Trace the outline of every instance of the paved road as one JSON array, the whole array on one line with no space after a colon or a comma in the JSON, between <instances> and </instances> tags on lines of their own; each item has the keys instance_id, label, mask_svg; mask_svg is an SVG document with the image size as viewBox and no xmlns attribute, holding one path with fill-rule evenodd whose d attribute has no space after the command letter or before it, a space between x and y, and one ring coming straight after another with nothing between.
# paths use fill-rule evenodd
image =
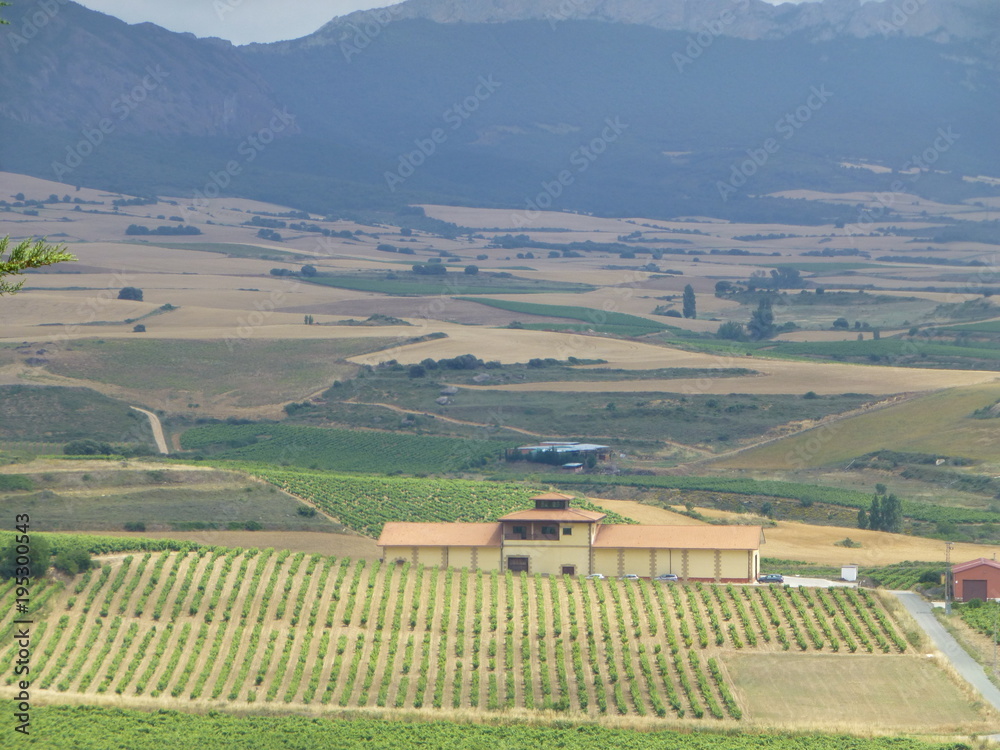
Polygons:
<instances>
[{"instance_id":1,"label":"paved road","mask_svg":"<svg viewBox=\"0 0 1000 750\"><path fill-rule=\"evenodd\" d=\"M791 587L822 587L826 588L835 587L856 587L857 583L853 582L841 581L819 578L811 578L796 576L784 576L784 584Z\"/></svg>"},{"instance_id":2,"label":"paved road","mask_svg":"<svg viewBox=\"0 0 1000 750\"><path fill-rule=\"evenodd\" d=\"M957 642L934 616L932 605L917 593L905 591L892 591L912 615L934 644L953 665L960 675L976 689L987 701L1000 711L1000 690L990 682L984 670Z\"/></svg>"},{"instance_id":3,"label":"paved road","mask_svg":"<svg viewBox=\"0 0 1000 750\"><path fill-rule=\"evenodd\" d=\"M154 438L160 453L169 455L169 451L163 430L158 416L154 413L131 405L131 408L146 415L149 419Z\"/></svg>"}]
</instances>

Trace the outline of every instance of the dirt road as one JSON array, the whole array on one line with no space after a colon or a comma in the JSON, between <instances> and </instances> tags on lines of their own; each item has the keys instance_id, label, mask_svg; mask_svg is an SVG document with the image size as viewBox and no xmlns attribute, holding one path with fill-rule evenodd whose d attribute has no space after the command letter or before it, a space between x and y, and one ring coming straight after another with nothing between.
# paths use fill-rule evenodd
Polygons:
<instances>
[{"instance_id":1,"label":"dirt road","mask_svg":"<svg viewBox=\"0 0 1000 750\"><path fill-rule=\"evenodd\" d=\"M149 419L151 427L159 452L165 455L169 454L169 450L162 427L160 420L156 414L147 410L133 406L132 405L131 408L146 415Z\"/></svg>"}]
</instances>

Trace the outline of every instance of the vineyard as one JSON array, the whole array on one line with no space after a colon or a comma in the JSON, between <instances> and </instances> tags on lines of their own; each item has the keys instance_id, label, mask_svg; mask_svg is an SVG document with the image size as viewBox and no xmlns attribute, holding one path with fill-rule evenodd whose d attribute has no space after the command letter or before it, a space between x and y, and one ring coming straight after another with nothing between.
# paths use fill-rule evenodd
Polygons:
<instances>
[{"instance_id":1,"label":"vineyard","mask_svg":"<svg viewBox=\"0 0 1000 750\"><path fill-rule=\"evenodd\" d=\"M227 425L198 426L182 434L181 445L186 450L217 450L216 457L237 460L309 467L325 470L386 473L449 472L480 466L503 456L504 450L518 444L510 441L475 440L369 431L358 431L273 424Z\"/></svg>"},{"instance_id":2,"label":"vineyard","mask_svg":"<svg viewBox=\"0 0 1000 750\"><path fill-rule=\"evenodd\" d=\"M994 602L983 603L979 599L972 602L962 604L957 607L958 613L963 621L976 631L992 638L996 632L1000 632L1000 603Z\"/></svg>"},{"instance_id":3,"label":"vineyard","mask_svg":"<svg viewBox=\"0 0 1000 750\"><path fill-rule=\"evenodd\" d=\"M378 537L384 523L391 521L423 522L450 521L474 522L493 521L507 513L534 507L530 498L540 490L517 485L463 480L360 476L280 469L265 465L246 466L248 472L298 497L310 501L345 525L366 535ZM635 522L583 500L574 500L574 507L606 513L608 523L620 524Z\"/></svg>"},{"instance_id":4,"label":"vineyard","mask_svg":"<svg viewBox=\"0 0 1000 750\"><path fill-rule=\"evenodd\" d=\"M826 735L728 735L706 732L642 732L598 726L551 727L506 723L502 726L445 722L392 722L368 719L323 721L294 716L241 717L218 713L192 715L169 711L148 712L84 706L47 706L36 709L33 715L44 729L21 742L27 747L43 747L47 750L106 750L111 737L117 746L137 750L160 750L165 747L195 747L210 750L284 750L291 748L383 748L432 747L441 750L493 750L516 747L522 750L606 750L613 747L634 750L747 750L760 747L779 750L958 750L969 745L933 743L911 738L865 737ZM5 704L2 709L10 716L12 708Z\"/></svg>"},{"instance_id":5,"label":"vineyard","mask_svg":"<svg viewBox=\"0 0 1000 750\"><path fill-rule=\"evenodd\" d=\"M49 617L38 620L33 637L33 686L60 694L159 698L165 705L215 704L462 709L491 712L514 708L601 715L741 719L745 710L726 672L725 654L735 652L906 653L908 645L875 594L851 589L812 590L777 587L692 584L688 586L445 570L283 552L200 548L119 556L83 574L61 591L53 585ZM10 587L0 591L0 605L9 604ZM1 655L10 664L16 643Z\"/></svg>"}]
</instances>

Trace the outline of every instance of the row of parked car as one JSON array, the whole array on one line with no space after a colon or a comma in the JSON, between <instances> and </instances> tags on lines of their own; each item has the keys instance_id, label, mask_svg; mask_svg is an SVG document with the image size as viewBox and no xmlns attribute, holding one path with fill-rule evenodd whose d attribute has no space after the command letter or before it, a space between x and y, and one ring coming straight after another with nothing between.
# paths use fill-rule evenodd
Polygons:
<instances>
[{"instance_id":1,"label":"row of parked car","mask_svg":"<svg viewBox=\"0 0 1000 750\"><path fill-rule=\"evenodd\" d=\"M784 580L782 574L772 573L763 575L758 578L758 583L776 583L781 584ZM653 576L652 580L662 582L676 582L680 579L676 574L668 573ZM619 580L640 580L640 575L630 573L619 576ZM603 580L608 577L600 573L594 573L586 576L587 579Z\"/></svg>"}]
</instances>

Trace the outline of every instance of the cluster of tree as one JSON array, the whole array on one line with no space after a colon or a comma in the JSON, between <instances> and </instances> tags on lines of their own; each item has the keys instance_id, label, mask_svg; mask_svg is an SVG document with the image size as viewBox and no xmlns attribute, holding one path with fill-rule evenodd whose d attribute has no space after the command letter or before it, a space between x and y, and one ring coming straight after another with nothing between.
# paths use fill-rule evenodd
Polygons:
<instances>
[{"instance_id":1,"label":"cluster of tree","mask_svg":"<svg viewBox=\"0 0 1000 750\"><path fill-rule=\"evenodd\" d=\"M50 565L68 575L74 575L89 569L93 563L88 549L81 544L71 545L58 550L53 560L51 546L46 538L38 535L32 535L30 545L19 545L14 537L0 552L0 579L21 578L23 569L27 567L30 573L29 577L36 580L44 577Z\"/></svg>"},{"instance_id":2,"label":"cluster of tree","mask_svg":"<svg viewBox=\"0 0 1000 750\"><path fill-rule=\"evenodd\" d=\"M128 199L116 199L112 201L112 205L119 207L133 206L152 205L158 203L158 198L154 196L152 197L139 197Z\"/></svg>"},{"instance_id":3,"label":"cluster of tree","mask_svg":"<svg viewBox=\"0 0 1000 750\"><path fill-rule=\"evenodd\" d=\"M89 439L78 439L65 444L62 451L66 455L101 455L108 456L112 455L129 457L153 455L154 451L148 445L136 444L114 445L106 442Z\"/></svg>"},{"instance_id":4,"label":"cluster of tree","mask_svg":"<svg viewBox=\"0 0 1000 750\"><path fill-rule=\"evenodd\" d=\"M121 289L118 295L118 299L126 300L141 301L143 300L143 291L136 287L129 286Z\"/></svg>"},{"instance_id":5,"label":"cluster of tree","mask_svg":"<svg viewBox=\"0 0 1000 750\"><path fill-rule=\"evenodd\" d=\"M421 263L413 264L412 267L413 272L419 275L445 275L447 272L447 268L439 262L437 263L429 263L423 264ZM431 259L435 261L440 259Z\"/></svg>"},{"instance_id":6,"label":"cluster of tree","mask_svg":"<svg viewBox=\"0 0 1000 750\"><path fill-rule=\"evenodd\" d=\"M252 219L243 223L243 225L269 228L276 229L287 227L287 222L280 220L261 217L256 215L252 217Z\"/></svg>"},{"instance_id":7,"label":"cluster of tree","mask_svg":"<svg viewBox=\"0 0 1000 750\"><path fill-rule=\"evenodd\" d=\"M897 533L902 533L903 519L901 503L894 494L887 494L886 486L882 484L877 484L870 506L867 511L863 508L859 509L857 519L858 528Z\"/></svg>"},{"instance_id":8,"label":"cluster of tree","mask_svg":"<svg viewBox=\"0 0 1000 750\"><path fill-rule=\"evenodd\" d=\"M304 316L304 324L307 325L313 325L314 323L314 317L310 314L308 314Z\"/></svg>"},{"instance_id":9,"label":"cluster of tree","mask_svg":"<svg viewBox=\"0 0 1000 750\"><path fill-rule=\"evenodd\" d=\"M413 249L408 247L397 247L388 243L379 243L376 249L379 251L413 255L415 254Z\"/></svg>"},{"instance_id":10,"label":"cluster of tree","mask_svg":"<svg viewBox=\"0 0 1000 750\"><path fill-rule=\"evenodd\" d=\"M692 286L689 284L684 287L683 294L683 299L682 306L684 318L692 319L696 319L696 300L694 291Z\"/></svg>"},{"instance_id":11,"label":"cluster of tree","mask_svg":"<svg viewBox=\"0 0 1000 750\"><path fill-rule=\"evenodd\" d=\"M282 241L282 236L274 229L263 228L259 229L256 236L259 238L277 242Z\"/></svg>"},{"instance_id":12,"label":"cluster of tree","mask_svg":"<svg viewBox=\"0 0 1000 750\"><path fill-rule=\"evenodd\" d=\"M125 235L167 235L171 236L180 235L198 235L202 234L201 230L194 226L187 225L171 226L167 225L161 226L151 229L143 225L130 224L125 231Z\"/></svg>"}]
</instances>

